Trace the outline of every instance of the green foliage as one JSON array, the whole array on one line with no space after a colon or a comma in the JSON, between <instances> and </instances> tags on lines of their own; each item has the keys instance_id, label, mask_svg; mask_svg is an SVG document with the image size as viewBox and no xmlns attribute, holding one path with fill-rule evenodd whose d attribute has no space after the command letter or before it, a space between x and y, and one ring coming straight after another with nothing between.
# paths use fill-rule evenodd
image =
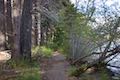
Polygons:
<instances>
[{"instance_id":1,"label":"green foliage","mask_svg":"<svg viewBox=\"0 0 120 80\"><path fill-rule=\"evenodd\" d=\"M53 52L53 50L52 49L45 46L36 46L38 47L34 47L32 50L32 52L33 56L40 55L44 57L51 57L51 56Z\"/></svg>"},{"instance_id":2,"label":"green foliage","mask_svg":"<svg viewBox=\"0 0 120 80\"><path fill-rule=\"evenodd\" d=\"M91 36L93 32L91 27L92 26L88 25L88 21L85 14L82 13L77 11L77 9L73 6L75 5L71 5L71 4L67 6L67 7L60 11L60 15L59 13L60 18L59 22L55 28L55 31L53 41L54 49L58 49L62 50L63 53L66 53L67 56L70 56L73 51L71 51L73 47L73 45L74 45L76 44L72 44L74 43L70 41L74 41L78 42L79 40L76 39L82 38L82 41L83 39L85 44L85 41L87 44L87 40L86 42L84 39L88 40L89 38L89 41L91 37L92 38ZM84 48L84 45L78 44L82 46L81 48L80 46L81 49ZM86 54L89 49L87 48L86 48L87 49L86 52ZM82 52L77 52L80 53Z\"/></svg>"},{"instance_id":3,"label":"green foliage","mask_svg":"<svg viewBox=\"0 0 120 80\"><path fill-rule=\"evenodd\" d=\"M93 76L91 75L86 75L88 74L84 75L81 77L81 80L95 80L97 79ZM98 77L97 80L99 80Z\"/></svg>"},{"instance_id":4,"label":"green foliage","mask_svg":"<svg viewBox=\"0 0 120 80\"><path fill-rule=\"evenodd\" d=\"M13 69L17 69L28 68L35 67L39 67L38 62L34 61L29 62L29 61L22 59L20 60L10 60L5 64L8 66Z\"/></svg>"},{"instance_id":5,"label":"green foliage","mask_svg":"<svg viewBox=\"0 0 120 80\"><path fill-rule=\"evenodd\" d=\"M41 80L40 73L39 69L38 71L34 71L23 73L22 72L21 76L16 79L17 80Z\"/></svg>"},{"instance_id":6,"label":"green foliage","mask_svg":"<svg viewBox=\"0 0 120 80\"><path fill-rule=\"evenodd\" d=\"M73 66L71 68L70 66L69 73L68 71L69 76L74 76L77 72L76 73L77 69L77 68Z\"/></svg>"},{"instance_id":7,"label":"green foliage","mask_svg":"<svg viewBox=\"0 0 120 80\"><path fill-rule=\"evenodd\" d=\"M63 46L63 44L65 37L65 31L62 29L64 28L56 27L56 32L55 30L53 42L55 44L53 44L55 49L59 48L59 47Z\"/></svg>"},{"instance_id":8,"label":"green foliage","mask_svg":"<svg viewBox=\"0 0 120 80\"><path fill-rule=\"evenodd\" d=\"M86 37L87 36L91 33L91 26L88 25L88 21L85 14L82 13L77 11L77 9L73 6L75 5L71 5L67 7L63 10L61 10L60 17L60 21L58 25L60 28L64 28L61 30L64 30L67 34L68 37L70 34L71 33L73 33L77 35Z\"/></svg>"},{"instance_id":9,"label":"green foliage","mask_svg":"<svg viewBox=\"0 0 120 80\"><path fill-rule=\"evenodd\" d=\"M78 77L84 73L85 71L86 65L84 65L80 67L79 68L75 67L74 66L70 68L69 73L70 76L73 76Z\"/></svg>"},{"instance_id":10,"label":"green foliage","mask_svg":"<svg viewBox=\"0 0 120 80\"><path fill-rule=\"evenodd\" d=\"M109 80L110 78L106 70L104 69L102 69L101 73L100 71L101 80Z\"/></svg>"},{"instance_id":11,"label":"green foliage","mask_svg":"<svg viewBox=\"0 0 120 80\"><path fill-rule=\"evenodd\" d=\"M43 46L41 48L41 54L45 57L51 57L53 52L54 51L50 48Z\"/></svg>"},{"instance_id":12,"label":"green foliage","mask_svg":"<svg viewBox=\"0 0 120 80\"><path fill-rule=\"evenodd\" d=\"M106 70L105 69L101 69L101 71L97 71L97 72L91 74L83 72L86 66L87 65L82 65L84 66L80 66L82 67L78 69L79 68L72 66L69 70L69 74L68 72L69 76L73 76L81 78L79 79L81 80L110 80L110 78Z\"/></svg>"},{"instance_id":13,"label":"green foliage","mask_svg":"<svg viewBox=\"0 0 120 80\"><path fill-rule=\"evenodd\" d=\"M40 67L38 62L36 61L31 60L31 62L23 59L19 60L9 60L6 64L6 65L8 68L9 69L15 70L19 72L20 72L16 78L12 78L9 80L41 80L40 73Z\"/></svg>"},{"instance_id":14,"label":"green foliage","mask_svg":"<svg viewBox=\"0 0 120 80\"><path fill-rule=\"evenodd\" d=\"M30 62L26 60L23 59L19 60L10 60L6 63L8 67L8 64L10 68L20 71L19 70L21 71L20 77L19 75L15 80L41 80L40 74L39 65L36 61L32 61ZM36 48L35 46L32 50L33 54L32 55L34 56L38 54L42 55L44 57L50 57L52 54L53 50L47 47L43 46L42 47L38 46Z\"/></svg>"},{"instance_id":15,"label":"green foliage","mask_svg":"<svg viewBox=\"0 0 120 80\"><path fill-rule=\"evenodd\" d=\"M40 54L41 51L40 46L35 46L37 47L33 47L32 50L32 56L34 56L38 54Z\"/></svg>"}]
</instances>

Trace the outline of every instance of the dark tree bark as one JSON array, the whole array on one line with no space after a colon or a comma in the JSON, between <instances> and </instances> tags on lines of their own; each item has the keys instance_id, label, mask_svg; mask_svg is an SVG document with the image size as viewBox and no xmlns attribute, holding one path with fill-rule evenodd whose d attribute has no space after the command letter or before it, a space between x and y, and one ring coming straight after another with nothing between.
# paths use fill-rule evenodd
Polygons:
<instances>
[{"instance_id":1,"label":"dark tree bark","mask_svg":"<svg viewBox=\"0 0 120 80\"><path fill-rule=\"evenodd\" d=\"M0 35L3 35L0 37L4 36L4 42L1 43L0 46L2 49L6 49L6 34L5 21L5 1L4 0L0 0Z\"/></svg>"},{"instance_id":2,"label":"dark tree bark","mask_svg":"<svg viewBox=\"0 0 120 80\"><path fill-rule=\"evenodd\" d=\"M13 44L12 57L14 59L19 59L21 57L20 52L20 28L21 14L21 7L22 3L21 5L22 0L13 0L12 12L13 16L12 15L13 19L13 30L14 28L13 33L13 39L14 37Z\"/></svg>"},{"instance_id":3,"label":"dark tree bark","mask_svg":"<svg viewBox=\"0 0 120 80\"><path fill-rule=\"evenodd\" d=\"M49 40L50 38L50 30L49 32L50 28L50 23L51 22L47 21L46 30L46 45Z\"/></svg>"},{"instance_id":4,"label":"dark tree bark","mask_svg":"<svg viewBox=\"0 0 120 80\"><path fill-rule=\"evenodd\" d=\"M44 34L44 21L45 17L42 15L41 14L41 19L44 19L41 21L40 32L40 45L43 46L44 44L45 37Z\"/></svg>"},{"instance_id":5,"label":"dark tree bark","mask_svg":"<svg viewBox=\"0 0 120 80\"><path fill-rule=\"evenodd\" d=\"M13 28L12 21L12 17L11 10L12 12L11 5L11 0L7 0L6 7L6 26L7 32L8 42L7 40L8 44L7 48L9 49L12 49L13 47Z\"/></svg>"},{"instance_id":6,"label":"dark tree bark","mask_svg":"<svg viewBox=\"0 0 120 80\"><path fill-rule=\"evenodd\" d=\"M47 33L47 26L48 28L47 24L47 20L46 16L42 15L43 22L42 20L41 25L40 31L41 33L40 32L41 38L40 44L41 46L45 45L46 41L47 37L46 39L47 35L46 37Z\"/></svg>"},{"instance_id":7,"label":"dark tree bark","mask_svg":"<svg viewBox=\"0 0 120 80\"><path fill-rule=\"evenodd\" d=\"M37 46L38 44L38 34L39 36L38 31L38 14L36 14L38 13L34 14L34 27L33 25L34 29L34 45ZM34 8L36 9L38 7L37 3L39 2L36 0L34 0Z\"/></svg>"},{"instance_id":8,"label":"dark tree bark","mask_svg":"<svg viewBox=\"0 0 120 80\"><path fill-rule=\"evenodd\" d=\"M42 47L44 44L45 37L44 34L44 28L45 27L41 26L41 35L40 33L41 37L40 44Z\"/></svg>"},{"instance_id":9,"label":"dark tree bark","mask_svg":"<svg viewBox=\"0 0 120 80\"><path fill-rule=\"evenodd\" d=\"M38 22L37 24L38 20L37 15L33 16L35 17L34 30L34 32L35 36L34 34L35 40L35 46L39 45L38 44Z\"/></svg>"},{"instance_id":10,"label":"dark tree bark","mask_svg":"<svg viewBox=\"0 0 120 80\"><path fill-rule=\"evenodd\" d=\"M0 13L4 14L4 9L5 11L4 6L4 0L0 0Z\"/></svg>"},{"instance_id":11,"label":"dark tree bark","mask_svg":"<svg viewBox=\"0 0 120 80\"><path fill-rule=\"evenodd\" d=\"M32 23L32 18L31 14L32 6L32 0L24 0L23 7L22 16L21 20L20 33L20 52L21 54L24 59L31 59L31 37Z\"/></svg>"}]
</instances>

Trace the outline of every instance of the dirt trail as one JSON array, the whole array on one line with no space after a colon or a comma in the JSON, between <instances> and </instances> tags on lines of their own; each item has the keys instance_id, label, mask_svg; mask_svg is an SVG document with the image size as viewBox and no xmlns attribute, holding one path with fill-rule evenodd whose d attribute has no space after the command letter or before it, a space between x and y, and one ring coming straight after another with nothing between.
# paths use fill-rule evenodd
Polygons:
<instances>
[{"instance_id":1,"label":"dirt trail","mask_svg":"<svg viewBox=\"0 0 120 80\"><path fill-rule=\"evenodd\" d=\"M69 64L65 59L65 57L61 54L57 52L55 52L52 57L52 58L48 60L44 60L44 64L42 64L42 80L69 80L68 76L67 75L67 71L69 68Z\"/></svg>"}]
</instances>

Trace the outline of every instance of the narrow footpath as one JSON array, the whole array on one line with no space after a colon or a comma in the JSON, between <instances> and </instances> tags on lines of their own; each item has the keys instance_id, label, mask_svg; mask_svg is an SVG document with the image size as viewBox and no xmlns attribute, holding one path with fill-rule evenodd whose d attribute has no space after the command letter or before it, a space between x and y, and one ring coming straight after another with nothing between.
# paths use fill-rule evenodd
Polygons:
<instances>
[{"instance_id":1,"label":"narrow footpath","mask_svg":"<svg viewBox=\"0 0 120 80\"><path fill-rule=\"evenodd\" d=\"M52 57L52 58L44 60L41 67L42 71L41 74L42 72L42 80L70 80L67 74L67 72L69 68L69 63L68 63L63 55L57 52L54 52L53 56Z\"/></svg>"}]
</instances>

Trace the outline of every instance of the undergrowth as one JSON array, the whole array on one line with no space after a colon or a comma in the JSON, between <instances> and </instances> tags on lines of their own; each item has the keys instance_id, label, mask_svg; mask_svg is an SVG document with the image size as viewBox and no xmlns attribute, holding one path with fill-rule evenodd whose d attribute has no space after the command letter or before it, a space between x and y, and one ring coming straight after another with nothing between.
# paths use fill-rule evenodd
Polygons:
<instances>
[{"instance_id":1,"label":"undergrowth","mask_svg":"<svg viewBox=\"0 0 120 80\"><path fill-rule=\"evenodd\" d=\"M45 46L38 46L33 48L32 49L32 56L41 55L39 56L46 57L51 57L53 52L53 50L52 49Z\"/></svg>"},{"instance_id":2,"label":"undergrowth","mask_svg":"<svg viewBox=\"0 0 120 80\"><path fill-rule=\"evenodd\" d=\"M8 79L10 80L41 80L40 73L40 67L38 62L37 61L33 61L33 60L30 62L26 60L22 59L20 60L10 60L5 64L9 67L8 70L10 70L10 69L20 72L17 77L13 78Z\"/></svg>"},{"instance_id":3,"label":"undergrowth","mask_svg":"<svg viewBox=\"0 0 120 80\"><path fill-rule=\"evenodd\" d=\"M104 68L105 69L101 68L100 70L93 72L90 73L84 72L85 67L87 66L85 65L84 65L79 68L74 66L70 67L69 72L68 73L70 77L76 77L81 79L79 80L110 80L110 77L106 69Z\"/></svg>"},{"instance_id":4,"label":"undergrowth","mask_svg":"<svg viewBox=\"0 0 120 80\"><path fill-rule=\"evenodd\" d=\"M37 70L32 71L32 70L29 72L22 73L21 76L16 79L17 80L41 80L40 72L39 69Z\"/></svg>"}]
</instances>

